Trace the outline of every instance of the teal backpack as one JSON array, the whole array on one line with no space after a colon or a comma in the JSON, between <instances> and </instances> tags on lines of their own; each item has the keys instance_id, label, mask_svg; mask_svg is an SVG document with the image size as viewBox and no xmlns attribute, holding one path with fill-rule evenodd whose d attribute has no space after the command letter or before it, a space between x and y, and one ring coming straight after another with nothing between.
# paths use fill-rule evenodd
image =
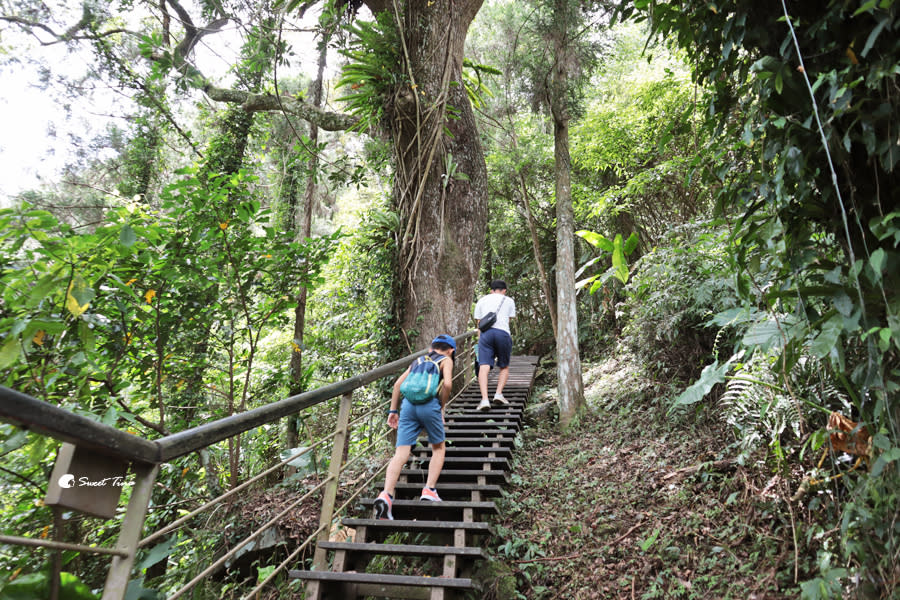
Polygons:
<instances>
[{"instance_id":1,"label":"teal backpack","mask_svg":"<svg viewBox=\"0 0 900 600\"><path fill-rule=\"evenodd\" d=\"M436 353L431 355L420 357L411 365L410 372L400 387L401 394L412 404L423 404L429 401L438 394L442 381L441 372L439 362L447 357Z\"/></svg>"}]
</instances>

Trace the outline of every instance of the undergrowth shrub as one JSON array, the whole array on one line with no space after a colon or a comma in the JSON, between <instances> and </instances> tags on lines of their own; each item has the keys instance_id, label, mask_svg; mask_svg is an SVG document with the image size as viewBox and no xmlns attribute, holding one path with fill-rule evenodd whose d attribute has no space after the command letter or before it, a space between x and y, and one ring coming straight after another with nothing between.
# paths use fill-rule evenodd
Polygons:
<instances>
[{"instance_id":1,"label":"undergrowth shrub","mask_svg":"<svg viewBox=\"0 0 900 600\"><path fill-rule=\"evenodd\" d=\"M710 222L695 222L671 230L663 245L642 256L634 266L631 278L625 288L626 300L617 307L624 343L635 354L643 357L650 372L662 379L688 379L696 376L712 354L716 343L716 330L707 326L711 315L736 305L736 296L729 272L726 253L727 237L725 230Z\"/></svg>"},{"instance_id":2,"label":"undergrowth shrub","mask_svg":"<svg viewBox=\"0 0 900 600\"><path fill-rule=\"evenodd\" d=\"M731 428L740 449L739 460L746 458L753 450L769 446L779 459L784 459L786 446L804 441L810 428L820 427L831 410L849 412L849 400L828 378L819 360L812 357L805 357L797 362L786 377L778 377L776 366L778 357L776 352L755 351L744 361L735 363L732 375L728 376L724 392L719 401L721 417ZM819 448L825 441L819 437L814 443Z\"/></svg>"}]
</instances>

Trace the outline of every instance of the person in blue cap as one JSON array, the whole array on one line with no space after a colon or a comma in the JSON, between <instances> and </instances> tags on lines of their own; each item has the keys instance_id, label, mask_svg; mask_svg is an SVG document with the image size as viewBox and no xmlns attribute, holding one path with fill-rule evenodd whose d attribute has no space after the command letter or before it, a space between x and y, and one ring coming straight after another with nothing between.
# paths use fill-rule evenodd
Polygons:
<instances>
[{"instance_id":1,"label":"person in blue cap","mask_svg":"<svg viewBox=\"0 0 900 600\"><path fill-rule=\"evenodd\" d=\"M393 519L392 510L395 488L401 471L408 459L419 432L425 428L432 448L426 483L421 492L420 500L440 501L436 487L444 462L445 451L444 407L449 398L452 385L453 364L457 344L451 336L442 333L432 340L427 357L417 358L397 380L393 387L387 425L398 430L395 453L386 470L384 488L374 502L375 517L379 519ZM437 365L441 383L436 393L424 401L414 403L401 394L401 387L413 370L422 360L429 360Z\"/></svg>"}]
</instances>

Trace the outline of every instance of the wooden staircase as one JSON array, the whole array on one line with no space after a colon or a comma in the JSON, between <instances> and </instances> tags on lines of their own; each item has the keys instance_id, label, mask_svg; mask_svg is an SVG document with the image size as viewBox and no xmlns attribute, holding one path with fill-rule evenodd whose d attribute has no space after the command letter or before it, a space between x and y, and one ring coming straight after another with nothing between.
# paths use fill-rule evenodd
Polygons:
<instances>
[{"instance_id":1,"label":"wooden staircase","mask_svg":"<svg viewBox=\"0 0 900 600\"><path fill-rule=\"evenodd\" d=\"M446 410L447 447L445 463L437 487L442 502L418 501L427 473L430 449L427 445L416 445L398 483L392 509L394 520L372 519L374 498L362 499L364 518L343 518L342 525L356 530L353 540L320 542L317 547L332 554L331 571L290 570L290 577L306 580L306 599L407 598L433 600L445 600L465 596L479 598L478 582L472 578L485 555L481 547L492 534L488 520L498 512L493 500L508 481L509 462L525 405L531 391L538 358L531 356L515 356L511 359L509 380L503 392L510 404L481 412L476 409L480 399L477 381L470 384ZM493 397L496 373L494 368L489 379L489 395Z\"/></svg>"}]
</instances>

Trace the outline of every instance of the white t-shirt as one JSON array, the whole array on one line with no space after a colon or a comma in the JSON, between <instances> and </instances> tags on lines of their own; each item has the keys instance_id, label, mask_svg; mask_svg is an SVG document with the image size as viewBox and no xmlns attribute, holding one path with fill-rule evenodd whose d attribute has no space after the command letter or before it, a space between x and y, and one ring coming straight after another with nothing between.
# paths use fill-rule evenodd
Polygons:
<instances>
[{"instance_id":1,"label":"white t-shirt","mask_svg":"<svg viewBox=\"0 0 900 600\"><path fill-rule=\"evenodd\" d=\"M497 319L492 328L500 329L510 334L510 318L515 317L515 304L512 298L500 293L492 293L482 297L476 304L474 311L474 318L479 320L489 312L493 312L497 313Z\"/></svg>"}]
</instances>

